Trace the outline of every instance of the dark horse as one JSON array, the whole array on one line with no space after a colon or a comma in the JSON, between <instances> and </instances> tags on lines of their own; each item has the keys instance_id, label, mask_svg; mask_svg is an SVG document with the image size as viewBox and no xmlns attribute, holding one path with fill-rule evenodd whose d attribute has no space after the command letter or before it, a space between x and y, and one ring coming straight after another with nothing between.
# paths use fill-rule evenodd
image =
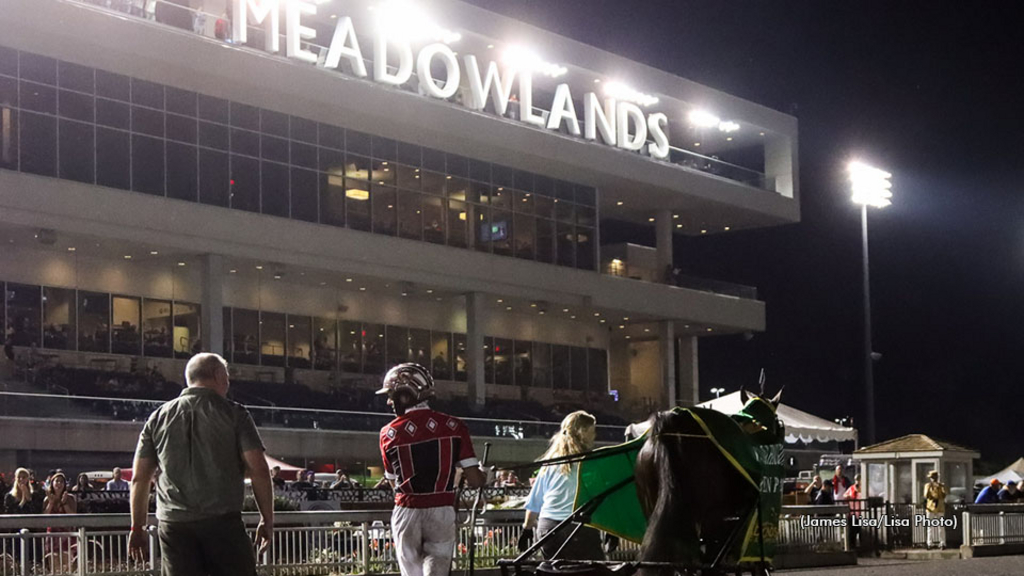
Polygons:
<instances>
[{"instance_id":1,"label":"dark horse","mask_svg":"<svg viewBox=\"0 0 1024 576\"><path fill-rule=\"evenodd\" d=\"M777 432L778 422L775 414L782 392L769 400L741 391L745 406L743 414L731 416L706 408L689 408L655 413L651 418L648 439L639 453L635 467L637 493L648 522L639 557L643 562L666 562L688 566L709 566L720 560L719 566L737 565L735 551L745 535L745 527L757 511L760 477L756 472L741 473L737 461L755 461L753 435ZM673 569L647 569L640 572L642 576L663 576L674 573Z\"/></svg>"}]
</instances>

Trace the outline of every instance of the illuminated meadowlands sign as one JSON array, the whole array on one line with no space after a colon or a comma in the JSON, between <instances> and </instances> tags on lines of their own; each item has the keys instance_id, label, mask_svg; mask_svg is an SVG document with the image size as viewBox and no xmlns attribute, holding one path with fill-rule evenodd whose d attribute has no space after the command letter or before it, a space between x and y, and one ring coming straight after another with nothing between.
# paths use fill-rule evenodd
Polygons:
<instances>
[{"instance_id":1,"label":"illuminated meadowlands sign","mask_svg":"<svg viewBox=\"0 0 1024 576\"><path fill-rule=\"evenodd\" d=\"M409 83L415 69L420 92L431 98L446 100L458 93L464 74L469 88L468 98L463 98L462 105L474 110L484 110L489 97L496 113L505 117L511 105L518 105L518 121L556 132L564 127L570 134L627 150L638 151L659 159L668 157L667 115L660 113L645 114L639 105L657 102L656 98L621 87L619 98L601 98L591 91L583 95L583 131L580 126L569 84L557 85L547 118L534 111L532 81L534 72L556 77L565 73L566 68L541 61L532 54L521 55L501 67L491 60L483 70L475 55L464 55L460 66L456 53L445 43L459 39L459 34L441 29L420 14L409 14L418 8L410 2L398 7L406 24L393 31L379 27L373 37L373 70L370 76L350 17L339 17L326 54L323 58L302 46L316 38L316 31L301 24L301 17L317 15L316 3L305 0L234 0L233 39L241 44L247 41L247 21L264 26L267 52L280 53L281 9L284 13L285 57L330 69L338 69L344 59L353 75L387 85L401 86ZM440 40L425 45L414 54L410 38L418 36ZM518 103L511 97L514 84L518 86ZM445 75L435 78L433 71L442 69ZM397 66L388 67L389 60L397 60Z\"/></svg>"}]
</instances>

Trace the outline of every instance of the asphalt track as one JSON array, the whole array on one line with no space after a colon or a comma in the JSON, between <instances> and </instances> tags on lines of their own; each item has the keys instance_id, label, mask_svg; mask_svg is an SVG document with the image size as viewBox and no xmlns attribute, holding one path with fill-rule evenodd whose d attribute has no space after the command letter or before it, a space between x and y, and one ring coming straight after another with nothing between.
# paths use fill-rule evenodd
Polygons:
<instances>
[{"instance_id":1,"label":"asphalt track","mask_svg":"<svg viewBox=\"0 0 1024 576\"><path fill-rule=\"evenodd\" d=\"M775 574L791 574L797 576L949 576L995 576L1024 575L1024 556L1001 556L1003 557L978 558L963 560L933 560L929 561L860 559L858 566L849 566L779 571Z\"/></svg>"}]
</instances>

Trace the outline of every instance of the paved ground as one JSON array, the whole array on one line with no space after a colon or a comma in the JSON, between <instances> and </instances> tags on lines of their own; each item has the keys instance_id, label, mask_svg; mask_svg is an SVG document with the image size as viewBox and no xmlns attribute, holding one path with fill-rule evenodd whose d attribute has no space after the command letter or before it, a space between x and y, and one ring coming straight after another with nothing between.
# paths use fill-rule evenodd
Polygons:
<instances>
[{"instance_id":1,"label":"paved ground","mask_svg":"<svg viewBox=\"0 0 1024 576\"><path fill-rule=\"evenodd\" d=\"M807 569L780 571L775 574L791 574L795 576L946 576L970 575L975 576L1015 576L1024 574L1024 556L1004 556L988 558L977 558L966 560L943 560L929 561L860 559L858 566Z\"/></svg>"}]
</instances>

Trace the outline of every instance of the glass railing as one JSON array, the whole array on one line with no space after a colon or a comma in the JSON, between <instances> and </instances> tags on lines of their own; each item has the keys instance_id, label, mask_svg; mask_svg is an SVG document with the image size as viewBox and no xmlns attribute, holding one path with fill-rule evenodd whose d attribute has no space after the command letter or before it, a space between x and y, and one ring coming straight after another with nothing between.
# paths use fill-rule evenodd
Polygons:
<instances>
[{"instance_id":1,"label":"glass railing","mask_svg":"<svg viewBox=\"0 0 1024 576\"><path fill-rule=\"evenodd\" d=\"M16 392L0 392L0 416L52 419L94 419L142 422L164 402L156 400ZM383 413L288 407L246 406L258 427L286 429L377 432L394 418L393 414ZM458 416L465 422L473 436L516 440L549 438L560 430L559 422L466 417ZM597 425L597 437L600 442L622 442L624 427Z\"/></svg>"},{"instance_id":2,"label":"glass railing","mask_svg":"<svg viewBox=\"0 0 1024 576\"><path fill-rule=\"evenodd\" d=\"M145 2L134 2L130 0L62 0L68 2L93 6L124 15L184 30L229 44L244 47L250 44L256 45L265 36L264 28L247 25L247 44L237 44L232 38L232 24L226 15L209 13L201 10L161 0ZM721 160L713 156L706 156L690 151L670 146L669 157L663 160L651 159L652 161L669 163L690 170L726 179L759 189L774 191L774 181L761 172ZM303 41L301 47L317 55L317 65L322 65L329 47L316 43ZM398 88L406 91L420 93L419 80L414 69L410 81ZM519 116L519 109L514 104L510 105L506 116L514 120ZM545 119L551 111L533 105L533 111ZM372 70L373 60L364 56L363 60L367 70ZM325 27L333 24L313 20L311 25ZM388 65L389 72L396 72L396 66ZM579 119L581 127L585 123ZM280 44L284 45L283 35Z\"/></svg>"}]
</instances>

